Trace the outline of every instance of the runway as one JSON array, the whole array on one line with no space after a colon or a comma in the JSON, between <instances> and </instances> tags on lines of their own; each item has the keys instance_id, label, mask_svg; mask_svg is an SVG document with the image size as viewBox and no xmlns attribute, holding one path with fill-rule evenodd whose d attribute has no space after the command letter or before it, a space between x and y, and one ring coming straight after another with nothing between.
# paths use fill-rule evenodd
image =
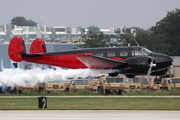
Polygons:
<instances>
[{"instance_id":1,"label":"runway","mask_svg":"<svg viewBox=\"0 0 180 120\"><path fill-rule=\"evenodd\" d=\"M9 110L7 111L0 111L0 120L179 120L180 118L180 111L154 111L144 110L140 111L136 110L16 110L18 111L13 110Z\"/></svg>"}]
</instances>

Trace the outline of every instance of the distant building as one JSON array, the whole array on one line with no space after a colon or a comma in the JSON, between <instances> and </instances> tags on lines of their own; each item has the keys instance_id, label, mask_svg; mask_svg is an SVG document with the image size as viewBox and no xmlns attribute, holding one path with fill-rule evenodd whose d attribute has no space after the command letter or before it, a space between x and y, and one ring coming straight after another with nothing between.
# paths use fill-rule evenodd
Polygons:
<instances>
[{"instance_id":1,"label":"distant building","mask_svg":"<svg viewBox=\"0 0 180 120\"><path fill-rule=\"evenodd\" d=\"M83 28L74 26L72 27L64 26L60 26L48 27L45 25L41 27L41 24L39 23L38 22L37 26L20 26L14 25L14 28L7 33L7 25L0 25L0 42L1 44L5 42L4 38L8 38L8 39L15 36L19 36L23 38L24 39L26 43L32 43L34 39L39 38L41 38L47 42L64 43L73 43L82 42L82 40L81 36L87 34L88 30L89 29L85 29L85 32L82 33L82 29ZM109 29L101 29L99 30L105 34L111 35L111 34L115 35L119 35L115 33L115 28L111 26L110 27ZM113 42L117 41L116 37L115 39L111 40L111 42ZM8 34L11 33L13 34Z\"/></svg>"}]
</instances>

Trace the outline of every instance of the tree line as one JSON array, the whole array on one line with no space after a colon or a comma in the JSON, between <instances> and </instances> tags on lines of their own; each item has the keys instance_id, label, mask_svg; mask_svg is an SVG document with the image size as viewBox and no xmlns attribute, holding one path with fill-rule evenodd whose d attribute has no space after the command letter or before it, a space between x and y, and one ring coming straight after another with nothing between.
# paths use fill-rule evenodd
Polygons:
<instances>
[{"instance_id":1,"label":"tree line","mask_svg":"<svg viewBox=\"0 0 180 120\"><path fill-rule=\"evenodd\" d=\"M124 33L125 34L120 34L120 31L115 32L120 35L119 36L109 35L107 35L97 31L97 27L95 32L91 30L90 30L85 37L86 37L87 41L86 39L85 44L79 45L78 46L79 48L96 47L108 47L108 46L105 42L105 41L110 42L110 39L113 38L118 38L118 41L113 43L108 44L111 46L126 46L129 44L132 46L137 46L136 42L136 40L139 45L148 49L155 52L166 54L173 56L179 56L180 54L180 9L176 9L172 11L167 13L167 15L161 20L157 22L155 26L153 26L149 29L148 30L144 30L140 28L136 27L134 27L123 29ZM133 35L135 34L131 32L131 29L135 29L136 33L136 35Z\"/></svg>"}]
</instances>

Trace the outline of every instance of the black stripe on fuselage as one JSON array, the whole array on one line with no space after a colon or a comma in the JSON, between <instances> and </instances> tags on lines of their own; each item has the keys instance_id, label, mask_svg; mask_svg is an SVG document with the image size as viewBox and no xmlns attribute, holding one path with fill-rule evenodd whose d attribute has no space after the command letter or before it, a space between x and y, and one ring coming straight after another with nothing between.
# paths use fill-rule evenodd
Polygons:
<instances>
[{"instance_id":1,"label":"black stripe on fuselage","mask_svg":"<svg viewBox=\"0 0 180 120\"><path fill-rule=\"evenodd\" d=\"M97 53L102 53L115 52L126 51L130 51L136 49L142 49L142 47L132 46L128 47L119 47L105 48L93 48L81 49L77 49L65 51L61 51L53 52L43 53L43 56L59 55L65 55L72 54L87 53L94 53L92 54Z\"/></svg>"}]
</instances>

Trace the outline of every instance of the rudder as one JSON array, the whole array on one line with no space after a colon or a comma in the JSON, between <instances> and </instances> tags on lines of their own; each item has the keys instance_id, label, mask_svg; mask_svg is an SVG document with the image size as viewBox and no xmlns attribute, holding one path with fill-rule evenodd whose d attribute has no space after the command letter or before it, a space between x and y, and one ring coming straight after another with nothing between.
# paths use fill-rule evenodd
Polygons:
<instances>
[{"instance_id":1,"label":"rudder","mask_svg":"<svg viewBox=\"0 0 180 120\"><path fill-rule=\"evenodd\" d=\"M9 45L8 52L9 56L11 59L12 60L16 62L19 62L23 60L25 55L26 55L26 51L25 46L23 39L19 36L16 36L12 38Z\"/></svg>"},{"instance_id":2,"label":"rudder","mask_svg":"<svg viewBox=\"0 0 180 120\"><path fill-rule=\"evenodd\" d=\"M29 52L32 53L42 53L46 52L46 47L45 42L40 38L36 38L38 39L35 39L31 45L30 50Z\"/></svg>"}]
</instances>

